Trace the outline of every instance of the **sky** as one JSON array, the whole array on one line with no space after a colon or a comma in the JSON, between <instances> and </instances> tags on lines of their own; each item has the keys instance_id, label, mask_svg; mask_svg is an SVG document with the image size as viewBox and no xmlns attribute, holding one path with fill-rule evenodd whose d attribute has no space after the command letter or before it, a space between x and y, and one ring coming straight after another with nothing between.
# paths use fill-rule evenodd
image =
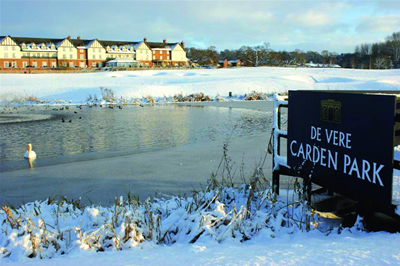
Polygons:
<instances>
[{"instance_id":1,"label":"sky","mask_svg":"<svg viewBox=\"0 0 400 266\"><path fill-rule=\"evenodd\" d=\"M318 51L326 50L339 53L353 52L357 44L384 41L387 36L400 30L400 0L378 1L369 0L363 1L356 0L306 1L297 0L287 1L211 1L205 0L187 1L153 0L143 1L127 0L123 1L87 0L29 0L0 0L0 36L61 38L69 36L73 38L109 40L130 41L139 41L146 37L150 41L159 42L166 38L168 42L177 42L184 41L186 47L206 48L213 45L218 50L237 49L244 45L251 46L269 43L271 49L291 51L296 49Z\"/></svg>"}]
</instances>

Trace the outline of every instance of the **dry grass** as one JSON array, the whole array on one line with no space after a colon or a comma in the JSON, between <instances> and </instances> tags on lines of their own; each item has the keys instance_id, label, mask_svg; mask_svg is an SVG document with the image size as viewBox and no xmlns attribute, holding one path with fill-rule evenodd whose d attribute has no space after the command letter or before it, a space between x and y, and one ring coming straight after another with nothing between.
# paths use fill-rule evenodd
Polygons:
<instances>
[{"instance_id":1,"label":"dry grass","mask_svg":"<svg viewBox=\"0 0 400 266\"><path fill-rule=\"evenodd\" d=\"M79 200L67 200L63 197L50 198L46 201L30 203L15 209L4 205L0 213L0 239L15 239L1 243L0 257L8 257L23 250L27 257L51 258L68 253L77 248L97 251L120 250L135 247L144 242L152 242L156 244L195 243L202 238L210 238L217 242L222 242L228 239L242 242L251 239L261 230L266 230L272 238L283 234L311 230L316 217L303 197L304 191L299 183L295 183L292 200L283 201L273 193L269 184L270 182L263 173L263 166L267 158L267 154L259 160L252 175L247 177L242 170L238 171L228 154L228 145L224 144L223 153L219 166L211 175L206 187L200 191L193 191L190 197L174 197L169 200L149 199L141 203L131 192L127 192L127 199L116 198L112 207L83 206Z\"/></svg>"}]
</instances>

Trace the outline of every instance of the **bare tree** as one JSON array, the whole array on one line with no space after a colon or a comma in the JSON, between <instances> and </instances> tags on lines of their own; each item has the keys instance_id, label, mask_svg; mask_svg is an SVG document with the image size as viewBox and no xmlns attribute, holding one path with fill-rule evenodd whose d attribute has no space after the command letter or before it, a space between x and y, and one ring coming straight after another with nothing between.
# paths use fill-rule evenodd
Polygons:
<instances>
[{"instance_id":1,"label":"bare tree","mask_svg":"<svg viewBox=\"0 0 400 266\"><path fill-rule=\"evenodd\" d=\"M329 52L328 50L324 50L321 52L322 60L322 64L327 64L329 61Z\"/></svg>"},{"instance_id":2,"label":"bare tree","mask_svg":"<svg viewBox=\"0 0 400 266\"><path fill-rule=\"evenodd\" d=\"M254 47L244 46L240 48L242 56L243 57L246 64L247 65L252 65L256 67L260 65L261 64L265 64L268 58L271 51L270 51L269 47L269 43L264 43L263 45L259 45Z\"/></svg>"},{"instance_id":3,"label":"bare tree","mask_svg":"<svg viewBox=\"0 0 400 266\"><path fill-rule=\"evenodd\" d=\"M386 42L387 40L387 48L388 52L392 58L394 62L394 67L399 67L400 63L400 32L396 32L391 35L392 36L387 37Z\"/></svg>"},{"instance_id":4,"label":"bare tree","mask_svg":"<svg viewBox=\"0 0 400 266\"><path fill-rule=\"evenodd\" d=\"M378 57L377 59L376 57L375 64L375 68L378 69L383 69L386 63L386 59L383 57Z\"/></svg>"}]
</instances>

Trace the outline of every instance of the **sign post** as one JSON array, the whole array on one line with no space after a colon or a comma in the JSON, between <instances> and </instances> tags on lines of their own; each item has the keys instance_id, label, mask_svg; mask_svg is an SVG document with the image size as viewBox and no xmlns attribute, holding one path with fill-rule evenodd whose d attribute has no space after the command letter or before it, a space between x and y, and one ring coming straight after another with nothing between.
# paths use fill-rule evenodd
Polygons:
<instances>
[{"instance_id":1,"label":"sign post","mask_svg":"<svg viewBox=\"0 0 400 266\"><path fill-rule=\"evenodd\" d=\"M301 176L310 178L312 182L355 199L366 199L384 204L391 204L392 196L393 156L395 118L396 108L396 97L392 95L381 95L361 93L353 93L310 91L289 91L288 124L287 157L287 163L289 167Z\"/></svg>"}]
</instances>

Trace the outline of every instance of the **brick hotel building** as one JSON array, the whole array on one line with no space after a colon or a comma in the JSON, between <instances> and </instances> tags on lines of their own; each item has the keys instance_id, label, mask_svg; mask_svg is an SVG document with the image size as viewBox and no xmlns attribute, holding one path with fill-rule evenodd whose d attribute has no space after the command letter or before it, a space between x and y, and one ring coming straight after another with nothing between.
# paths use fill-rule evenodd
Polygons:
<instances>
[{"instance_id":1,"label":"brick hotel building","mask_svg":"<svg viewBox=\"0 0 400 266\"><path fill-rule=\"evenodd\" d=\"M184 48L184 42L178 43L168 43L164 38L163 42L147 42L147 37L139 42L104 41L95 39L89 40L78 37L75 40L70 37L60 39L44 38L36 38L0 36L0 68L24 68L28 67L39 68L43 67L54 68L61 66L66 67L90 68L103 67L107 61L114 59L126 59L138 61L144 66L183 66L187 65L186 52Z\"/></svg>"}]
</instances>

